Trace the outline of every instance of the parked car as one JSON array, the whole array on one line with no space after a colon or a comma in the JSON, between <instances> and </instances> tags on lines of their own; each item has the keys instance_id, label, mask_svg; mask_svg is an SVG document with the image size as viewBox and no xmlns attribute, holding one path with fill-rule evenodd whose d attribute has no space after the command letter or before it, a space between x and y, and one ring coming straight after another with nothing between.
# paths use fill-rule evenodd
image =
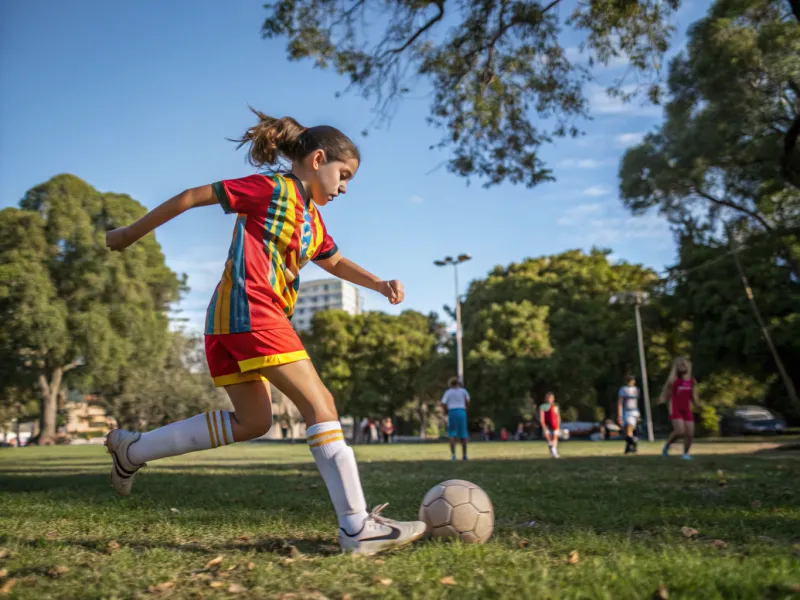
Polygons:
<instances>
[{"instance_id":1,"label":"parked car","mask_svg":"<svg viewBox=\"0 0 800 600\"><path fill-rule=\"evenodd\" d=\"M720 431L723 436L754 434L783 434L786 429L786 420L769 410L759 406L741 406L728 410L722 417L720 423Z\"/></svg>"}]
</instances>

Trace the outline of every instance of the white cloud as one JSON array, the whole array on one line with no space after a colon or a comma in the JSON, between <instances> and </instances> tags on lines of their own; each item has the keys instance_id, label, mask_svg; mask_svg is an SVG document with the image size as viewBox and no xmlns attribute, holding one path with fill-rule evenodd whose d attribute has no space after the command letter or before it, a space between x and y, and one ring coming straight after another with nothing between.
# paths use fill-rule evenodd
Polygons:
<instances>
[{"instance_id":1,"label":"white cloud","mask_svg":"<svg viewBox=\"0 0 800 600\"><path fill-rule=\"evenodd\" d=\"M607 246L633 241L659 248L669 247L672 237L667 221L655 213L638 216L627 215L622 208L612 201L579 205L568 209L556 224L574 230L573 241L583 247L600 246Z\"/></svg>"},{"instance_id":2,"label":"white cloud","mask_svg":"<svg viewBox=\"0 0 800 600\"><path fill-rule=\"evenodd\" d=\"M420 204L424 202L426 200L422 197L417 195L413 195L408 198L407 202L414 204Z\"/></svg>"},{"instance_id":3,"label":"white cloud","mask_svg":"<svg viewBox=\"0 0 800 600\"><path fill-rule=\"evenodd\" d=\"M562 217L558 219L557 224L563 226L567 226L574 225L585 220L593 215L597 215L602 213L604 209L602 203L588 203L575 206L568 209Z\"/></svg>"},{"instance_id":4,"label":"white cloud","mask_svg":"<svg viewBox=\"0 0 800 600\"><path fill-rule=\"evenodd\" d=\"M650 104L645 96L638 96L627 102L623 101L619 98L609 96L606 89L593 83L588 88L588 97L591 114L608 115L643 116L654 117L662 115L662 107ZM621 91L627 95L636 91L636 86L622 86Z\"/></svg>"},{"instance_id":5,"label":"white cloud","mask_svg":"<svg viewBox=\"0 0 800 600\"><path fill-rule=\"evenodd\" d=\"M602 186L592 186L582 190L581 195L589 197L599 197L607 195L610 193L610 190Z\"/></svg>"},{"instance_id":6,"label":"white cloud","mask_svg":"<svg viewBox=\"0 0 800 600\"><path fill-rule=\"evenodd\" d=\"M564 168L592 169L611 164L613 164L613 161L603 161L592 159L566 159L559 162L557 166Z\"/></svg>"},{"instance_id":7,"label":"white cloud","mask_svg":"<svg viewBox=\"0 0 800 600\"><path fill-rule=\"evenodd\" d=\"M613 138L616 144L621 147L627 147L639 144L643 141L645 134L644 132L630 132L617 135Z\"/></svg>"}]
</instances>

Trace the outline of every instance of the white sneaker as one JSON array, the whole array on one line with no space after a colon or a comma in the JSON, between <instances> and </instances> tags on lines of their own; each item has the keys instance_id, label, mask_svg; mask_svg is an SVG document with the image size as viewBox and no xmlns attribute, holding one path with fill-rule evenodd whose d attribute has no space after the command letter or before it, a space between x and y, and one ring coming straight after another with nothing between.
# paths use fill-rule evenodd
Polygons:
<instances>
[{"instance_id":1,"label":"white sneaker","mask_svg":"<svg viewBox=\"0 0 800 600\"><path fill-rule=\"evenodd\" d=\"M385 503L374 508L364 522L361 531L351 536L342 529L339 530L339 542L343 551L366 556L403 546L412 542L424 535L426 528L425 523L420 521L400 522L380 516L380 512L389 504Z\"/></svg>"},{"instance_id":2,"label":"white sneaker","mask_svg":"<svg viewBox=\"0 0 800 600\"><path fill-rule=\"evenodd\" d=\"M119 495L126 496L130 494L134 476L138 470L147 464L135 465L128 459L127 451L130 445L140 439L141 434L120 429L115 429L108 434L105 443L108 453L112 455L113 465L111 471L111 483Z\"/></svg>"}]
</instances>

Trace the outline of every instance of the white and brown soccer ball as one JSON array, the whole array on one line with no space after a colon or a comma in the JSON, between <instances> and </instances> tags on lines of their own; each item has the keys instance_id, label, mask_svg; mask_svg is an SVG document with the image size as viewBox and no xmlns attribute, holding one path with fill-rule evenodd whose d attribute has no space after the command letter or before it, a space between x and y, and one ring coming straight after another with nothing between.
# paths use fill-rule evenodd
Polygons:
<instances>
[{"instance_id":1,"label":"white and brown soccer ball","mask_svg":"<svg viewBox=\"0 0 800 600\"><path fill-rule=\"evenodd\" d=\"M435 537L452 538L459 538L466 543L484 543L492 535L494 524L494 511L489 496L478 486L465 480L448 480L434 486L425 496L419 511L419 519L426 524L428 534Z\"/></svg>"}]
</instances>

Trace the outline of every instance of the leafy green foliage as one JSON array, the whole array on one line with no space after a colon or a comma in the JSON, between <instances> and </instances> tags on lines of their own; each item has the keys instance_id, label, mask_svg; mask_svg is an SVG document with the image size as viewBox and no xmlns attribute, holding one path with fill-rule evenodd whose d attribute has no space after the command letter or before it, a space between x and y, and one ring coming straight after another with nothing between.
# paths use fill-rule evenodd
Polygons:
<instances>
[{"instance_id":1,"label":"leafy green foliage","mask_svg":"<svg viewBox=\"0 0 800 600\"><path fill-rule=\"evenodd\" d=\"M453 151L447 167L457 175L481 177L487 186L509 181L531 187L554 178L538 155L542 145L557 137L579 135L575 120L587 114L582 85L591 78L591 69L571 60L557 38L563 29L571 29L582 36L581 49L587 56L590 67L623 55L629 59L630 73L645 83L657 82L661 56L667 48L672 29L668 22L679 0L624 2L613 0L576 4L571 12L561 11L560 0L547 3L528 0L482 0L477 2L392 0L375 4L364 0L280 0L266 4L269 14L262 27L264 38L284 37L289 60L312 59L318 68L332 68L349 80L350 86L366 97L375 100L379 121L387 118L402 100L416 91L414 85L420 79L432 85L433 93L428 120L431 125L445 130L439 145ZM626 98L630 93L621 79L611 92ZM652 98L659 88L651 87Z\"/></svg>"},{"instance_id":2,"label":"leafy green foliage","mask_svg":"<svg viewBox=\"0 0 800 600\"><path fill-rule=\"evenodd\" d=\"M435 382L441 379L431 367L439 364L437 360L440 326L434 315L426 316L414 311L406 311L397 316L374 312L353 316L343 311L324 311L313 316L311 331L303 339L323 381L334 396L340 413L361 416L384 416L394 414L411 400L417 404L428 401Z\"/></svg>"},{"instance_id":3,"label":"leafy green foliage","mask_svg":"<svg viewBox=\"0 0 800 600\"><path fill-rule=\"evenodd\" d=\"M59 175L27 192L19 207L0 210L0 361L5 385L38 387L42 401L42 433L47 439L55 433L56 402L68 376L70 385L110 398L121 391L131 369L158 363L166 349L167 309L177 298L183 282L165 266L164 257L154 236L148 236L124 253L109 253L105 247L105 231L142 215L146 209L126 195L99 192L74 175Z\"/></svg>"},{"instance_id":4,"label":"leafy green foliage","mask_svg":"<svg viewBox=\"0 0 800 600\"><path fill-rule=\"evenodd\" d=\"M588 254L572 251L495 268L486 279L474 281L470 286L463 309L465 346L468 352L466 379L477 406L489 416L502 419L516 418L533 401L540 403L547 391L554 391L563 407L575 406L583 418L594 419L596 406L612 409L616 404L617 392L625 374L639 371L633 306L610 305L611 296L622 291L657 291L658 279L652 271L636 265L608 263L608 251L594 250ZM650 311L646 306L644 321L649 350L656 340L650 338L660 321L656 304Z\"/></svg>"},{"instance_id":5,"label":"leafy green foliage","mask_svg":"<svg viewBox=\"0 0 800 600\"><path fill-rule=\"evenodd\" d=\"M620 167L621 192L624 203L636 214L655 207L684 231L703 226L713 229L721 224L745 221L752 232L762 230L783 241L782 256L793 264L795 276L800 276L797 230L800 221L800 152L787 148L791 128L800 126L800 24L787 10L783 0L717 0L707 16L690 27L687 51L672 61L669 78L669 97L664 125L626 153Z\"/></svg>"}]
</instances>

